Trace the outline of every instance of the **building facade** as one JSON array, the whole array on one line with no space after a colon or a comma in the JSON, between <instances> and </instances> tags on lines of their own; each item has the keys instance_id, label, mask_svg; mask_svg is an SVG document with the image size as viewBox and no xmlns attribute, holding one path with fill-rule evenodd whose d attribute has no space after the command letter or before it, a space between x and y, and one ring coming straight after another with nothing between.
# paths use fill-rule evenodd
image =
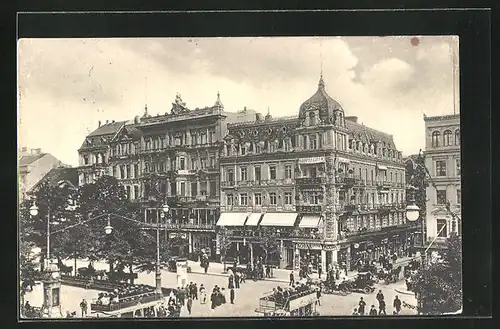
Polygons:
<instances>
[{"instance_id":1,"label":"building facade","mask_svg":"<svg viewBox=\"0 0 500 329\"><path fill-rule=\"evenodd\" d=\"M186 243L185 251L192 252L204 250L215 257L215 224L219 214L220 187L219 168L219 159L222 148L222 138L226 133L227 122L247 119L254 111L245 109L236 113L226 112L218 94L214 106L190 110L178 94L169 112L162 115L150 116L146 107L142 116L135 117L133 121L107 122L88 135L79 151L80 161L80 185L90 183L104 174L115 177L124 186L131 201L137 203L144 213L142 220L149 224L155 224L160 221L165 240L180 236ZM167 217L161 217L161 208L166 202L171 207Z\"/></svg>"},{"instance_id":2,"label":"building facade","mask_svg":"<svg viewBox=\"0 0 500 329\"><path fill-rule=\"evenodd\" d=\"M18 156L19 197L21 201L25 198L26 194L30 192L52 169L60 167L68 167L52 155L50 154L41 152L41 149L34 149L28 150L25 146L18 151Z\"/></svg>"},{"instance_id":3,"label":"building facade","mask_svg":"<svg viewBox=\"0 0 500 329\"><path fill-rule=\"evenodd\" d=\"M363 258L378 259L380 252L399 252L407 247L407 231L410 226L406 223L405 208L405 166L400 153L396 148L392 136L359 124L356 117L346 117L342 106L327 94L324 83L321 77L316 93L301 105L298 116L273 119L269 113L263 119L259 114L252 121L228 124L221 160L221 216L216 226L223 227L233 242L230 252L242 262L262 255L262 234L271 234L279 240L279 256L271 260L283 268L298 268L302 260L311 261L315 267L321 263L324 270L330 265L344 263L351 269Z\"/></svg>"},{"instance_id":4,"label":"building facade","mask_svg":"<svg viewBox=\"0 0 500 329\"><path fill-rule=\"evenodd\" d=\"M451 232L456 232L461 237L461 231L462 223L454 218L447 209L446 203L449 203L450 210L461 219L461 168L460 145L460 117L458 113L453 115L438 116L430 117L424 116L426 137L425 160L425 165L428 169L431 180L435 182L436 188L429 183L426 189L427 202L426 205L426 245L435 240L436 247L447 238Z\"/></svg>"}]
</instances>

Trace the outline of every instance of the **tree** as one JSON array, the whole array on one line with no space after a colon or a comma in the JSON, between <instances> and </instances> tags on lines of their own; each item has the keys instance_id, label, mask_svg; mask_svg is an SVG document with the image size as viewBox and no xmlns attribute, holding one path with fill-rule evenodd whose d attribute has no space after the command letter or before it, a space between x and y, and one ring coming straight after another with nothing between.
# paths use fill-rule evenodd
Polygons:
<instances>
[{"instance_id":1,"label":"tree","mask_svg":"<svg viewBox=\"0 0 500 329\"><path fill-rule=\"evenodd\" d=\"M224 273L226 270L226 265L225 261L227 252L230 249L232 242L230 238L229 230L224 226L220 226L217 235L218 238L220 251L222 260L224 264Z\"/></svg>"},{"instance_id":2,"label":"tree","mask_svg":"<svg viewBox=\"0 0 500 329\"><path fill-rule=\"evenodd\" d=\"M279 241L275 232L272 228L266 227L262 227L260 231L260 235L257 239L257 242L264 251L265 256L264 260L264 264L268 264L268 256L271 254L278 254L280 257L280 246Z\"/></svg>"},{"instance_id":3,"label":"tree","mask_svg":"<svg viewBox=\"0 0 500 329\"><path fill-rule=\"evenodd\" d=\"M25 199L20 206L19 217L20 226L24 229L29 230L29 234L21 238L26 242L42 249L42 265L47 253L47 222L50 217L50 230L53 231L64 225L67 220L72 216L72 212L68 208L68 201L72 196L72 190L67 186L55 186L51 185L47 182L42 182L33 192L30 199ZM51 255L59 255L65 253L61 249L64 244L65 236L57 234L50 236L50 249ZM35 217L30 215L29 210L34 203L38 208L38 213Z\"/></svg>"},{"instance_id":4,"label":"tree","mask_svg":"<svg viewBox=\"0 0 500 329\"><path fill-rule=\"evenodd\" d=\"M453 312L461 309L462 305L462 254L460 238L453 232L446 242L446 248L441 253L441 261L431 263L420 271L417 276L414 283L415 291L419 296L421 309L418 311L423 314L436 315Z\"/></svg>"}]
</instances>

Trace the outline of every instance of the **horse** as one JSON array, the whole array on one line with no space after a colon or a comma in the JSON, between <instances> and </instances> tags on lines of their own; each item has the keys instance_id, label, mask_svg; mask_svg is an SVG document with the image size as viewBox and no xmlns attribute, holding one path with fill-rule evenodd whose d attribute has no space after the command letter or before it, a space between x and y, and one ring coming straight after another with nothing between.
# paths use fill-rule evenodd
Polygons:
<instances>
[{"instance_id":1,"label":"horse","mask_svg":"<svg viewBox=\"0 0 500 329\"><path fill-rule=\"evenodd\" d=\"M66 275L71 275L73 271L73 266L67 266L63 263L59 257L58 258L58 266L60 270L61 274Z\"/></svg>"}]
</instances>

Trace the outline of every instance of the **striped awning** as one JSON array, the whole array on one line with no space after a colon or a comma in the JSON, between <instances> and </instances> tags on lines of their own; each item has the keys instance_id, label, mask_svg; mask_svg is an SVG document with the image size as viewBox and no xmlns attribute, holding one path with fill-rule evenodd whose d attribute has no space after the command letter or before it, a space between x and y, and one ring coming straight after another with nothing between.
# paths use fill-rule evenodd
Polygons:
<instances>
[{"instance_id":1,"label":"striped awning","mask_svg":"<svg viewBox=\"0 0 500 329\"><path fill-rule=\"evenodd\" d=\"M297 217L297 213L266 213L261 221L260 225L263 226L270 226L289 227L293 227L295 223L295 221Z\"/></svg>"},{"instance_id":2,"label":"striped awning","mask_svg":"<svg viewBox=\"0 0 500 329\"><path fill-rule=\"evenodd\" d=\"M230 212L226 213L221 213L221 214L218 221L216 225L219 226L244 226L245 221L247 218L249 214L247 213L243 213Z\"/></svg>"},{"instance_id":3,"label":"striped awning","mask_svg":"<svg viewBox=\"0 0 500 329\"><path fill-rule=\"evenodd\" d=\"M318 215L304 215L301 220L299 224L299 228L318 228L320 220L320 216Z\"/></svg>"},{"instance_id":4,"label":"striped awning","mask_svg":"<svg viewBox=\"0 0 500 329\"><path fill-rule=\"evenodd\" d=\"M245 224L247 226L257 226L262 216L262 213L250 213L247 220Z\"/></svg>"}]
</instances>

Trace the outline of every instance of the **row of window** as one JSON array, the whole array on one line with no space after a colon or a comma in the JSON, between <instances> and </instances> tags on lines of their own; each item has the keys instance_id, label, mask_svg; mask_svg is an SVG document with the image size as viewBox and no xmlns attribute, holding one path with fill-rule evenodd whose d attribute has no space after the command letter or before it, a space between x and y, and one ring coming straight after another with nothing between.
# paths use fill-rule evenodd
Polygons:
<instances>
[{"instance_id":1,"label":"row of window","mask_svg":"<svg viewBox=\"0 0 500 329\"><path fill-rule=\"evenodd\" d=\"M436 200L437 204L441 205L445 205L447 202L448 201L447 192L446 190L437 190L436 193ZM461 204L461 189L457 189L456 192L456 204Z\"/></svg>"},{"instance_id":2,"label":"row of window","mask_svg":"<svg viewBox=\"0 0 500 329\"><path fill-rule=\"evenodd\" d=\"M349 139L349 149L351 150L360 152L364 154L373 155L380 155L383 157L388 158L394 161L401 160L402 157L401 152L389 148L381 147L376 148L374 144L363 143L363 142L352 139Z\"/></svg>"},{"instance_id":3,"label":"row of window","mask_svg":"<svg viewBox=\"0 0 500 329\"><path fill-rule=\"evenodd\" d=\"M126 189L127 198L130 199L134 200L135 199L139 199L140 197L139 191L139 187L138 186L134 186L132 187L128 185L125 187Z\"/></svg>"},{"instance_id":4,"label":"row of window","mask_svg":"<svg viewBox=\"0 0 500 329\"><path fill-rule=\"evenodd\" d=\"M118 179L138 178L140 175L139 167L138 163L133 165L123 165L111 166L110 169L110 175L115 177Z\"/></svg>"},{"instance_id":5,"label":"row of window","mask_svg":"<svg viewBox=\"0 0 500 329\"><path fill-rule=\"evenodd\" d=\"M232 194L226 194L226 204L229 206L238 205L243 206L247 206L252 204L252 197L247 193L240 193L239 197ZM269 205L278 205L278 200L282 197L275 192L269 192L268 195L269 201ZM261 193L254 193L253 198L254 196L254 205L258 206L262 206L263 197L265 200L266 196ZM292 192L284 192L284 202L282 202L286 205L292 205Z\"/></svg>"},{"instance_id":6,"label":"row of window","mask_svg":"<svg viewBox=\"0 0 500 329\"><path fill-rule=\"evenodd\" d=\"M264 180L273 180L277 179L277 165L269 165L268 176L263 180L262 170L261 166L253 166L253 180L257 181ZM240 172L239 181L245 181L249 180L248 172L248 168L246 167L240 167ZM231 167L226 170L226 180L231 182L235 181L234 171ZM284 176L285 180L286 179L292 178L292 165L285 165Z\"/></svg>"},{"instance_id":7,"label":"row of window","mask_svg":"<svg viewBox=\"0 0 500 329\"><path fill-rule=\"evenodd\" d=\"M84 155L83 158L83 164L86 165L95 163L100 164L102 164L106 162L105 159L105 155L101 153L98 153L94 155Z\"/></svg>"},{"instance_id":8,"label":"row of window","mask_svg":"<svg viewBox=\"0 0 500 329\"><path fill-rule=\"evenodd\" d=\"M192 170L196 170L210 168L216 168L216 159L215 155L211 155L208 159L206 157L202 157L198 158L192 157L188 159L184 157L179 157L170 161L170 168L173 170L188 170L188 168ZM145 162L145 172L164 172L168 170L167 162L157 162L153 163ZM191 165L188 167L188 163Z\"/></svg>"},{"instance_id":9,"label":"row of window","mask_svg":"<svg viewBox=\"0 0 500 329\"><path fill-rule=\"evenodd\" d=\"M437 225L436 228L437 237L443 238L447 238L448 236L448 232L454 232L458 233L459 237L461 234L461 224L460 222L455 220L451 220L451 227L448 227L447 220L445 219L437 219L436 222Z\"/></svg>"},{"instance_id":10,"label":"row of window","mask_svg":"<svg viewBox=\"0 0 500 329\"><path fill-rule=\"evenodd\" d=\"M169 195L174 196L181 196L186 197L190 196L195 197L199 195L204 196L208 195L213 196L217 196L217 185L215 181L200 180L199 182L187 182L183 181L179 182L170 182L170 191ZM161 194L167 194L167 182L160 182L158 188L158 192ZM145 184L145 197L147 197L151 194L152 190L150 184Z\"/></svg>"},{"instance_id":11,"label":"row of window","mask_svg":"<svg viewBox=\"0 0 500 329\"><path fill-rule=\"evenodd\" d=\"M349 217L344 223L344 227L354 232L361 228L365 227L366 229L371 230L389 226L400 225L405 223L405 216L401 211L396 213L390 213L384 216L368 215L353 217Z\"/></svg>"},{"instance_id":12,"label":"row of window","mask_svg":"<svg viewBox=\"0 0 500 329\"><path fill-rule=\"evenodd\" d=\"M444 177L447 176L447 164L445 160L438 160L436 161L435 162L435 170L436 176L440 177ZM460 176L461 174L461 164L460 159L455 159L455 170L456 176Z\"/></svg>"},{"instance_id":13,"label":"row of window","mask_svg":"<svg viewBox=\"0 0 500 329\"><path fill-rule=\"evenodd\" d=\"M118 156L131 154L135 154L136 152L136 145L133 143L122 143L124 144L119 144L117 145L113 148L111 148L111 156Z\"/></svg>"},{"instance_id":14,"label":"row of window","mask_svg":"<svg viewBox=\"0 0 500 329\"><path fill-rule=\"evenodd\" d=\"M350 197L350 202L357 204L378 204L376 203L383 204L390 204L404 202L405 200L404 196L404 192L400 192L378 193L374 192L370 193L365 192L363 193L357 193L355 190ZM342 203L346 202L346 192L342 191L339 191L339 202Z\"/></svg>"},{"instance_id":15,"label":"row of window","mask_svg":"<svg viewBox=\"0 0 500 329\"><path fill-rule=\"evenodd\" d=\"M450 130L445 130L443 133L442 140L441 137L441 133L440 131L436 131L432 132L431 139L432 143L432 147L460 145L460 131L458 128L454 133Z\"/></svg>"},{"instance_id":16,"label":"row of window","mask_svg":"<svg viewBox=\"0 0 500 329\"><path fill-rule=\"evenodd\" d=\"M165 148L169 146L178 146L189 145L193 146L198 145L203 145L208 143L212 143L216 142L215 130L204 130L200 131L192 131L188 134L187 132L179 133L175 135L160 136L154 137L149 137L145 138L145 149L148 150L160 149Z\"/></svg>"},{"instance_id":17,"label":"row of window","mask_svg":"<svg viewBox=\"0 0 500 329\"><path fill-rule=\"evenodd\" d=\"M247 143L239 145L231 145L233 144L226 145L226 156L240 155L244 156L250 153L259 154L264 152L273 153L279 150L282 150L286 152L290 151L295 146L290 138L285 138L278 141L268 141L257 143Z\"/></svg>"},{"instance_id":18,"label":"row of window","mask_svg":"<svg viewBox=\"0 0 500 329\"><path fill-rule=\"evenodd\" d=\"M395 172L388 170L379 170L377 175L375 175L375 170L371 168L370 173L371 182L374 182L377 178L380 180L389 182L402 183L404 182L404 171L399 172ZM368 174L368 169L356 168L349 168L349 164L341 163L338 170L339 173L344 173L346 172L352 174L357 174L357 178L361 179L365 181L370 181Z\"/></svg>"}]
</instances>

